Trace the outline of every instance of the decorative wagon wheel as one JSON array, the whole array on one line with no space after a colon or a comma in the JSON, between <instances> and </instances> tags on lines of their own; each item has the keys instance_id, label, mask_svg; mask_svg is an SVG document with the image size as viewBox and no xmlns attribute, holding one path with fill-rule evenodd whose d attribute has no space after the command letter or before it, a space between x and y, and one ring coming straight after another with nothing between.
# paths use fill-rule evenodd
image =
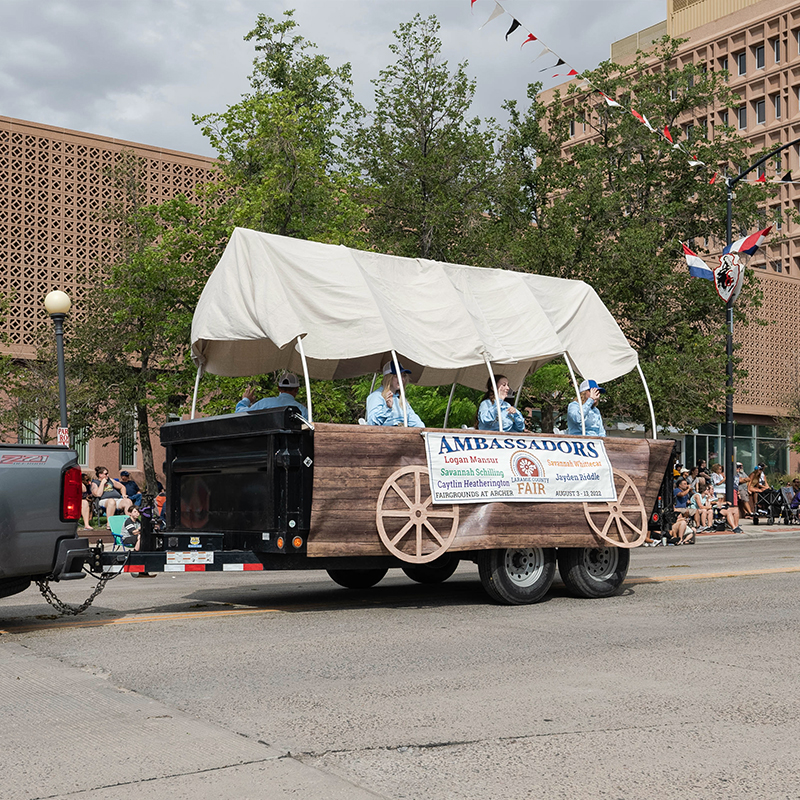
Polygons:
<instances>
[{"instance_id":1,"label":"decorative wagon wheel","mask_svg":"<svg viewBox=\"0 0 800 800\"><path fill-rule=\"evenodd\" d=\"M433 505L430 493L427 468L420 466L406 466L393 473L384 484L377 500L376 523L381 541L394 556L408 563L421 564L433 561L444 553L453 541L458 528L459 510L457 505Z\"/></svg>"},{"instance_id":2,"label":"decorative wagon wheel","mask_svg":"<svg viewBox=\"0 0 800 800\"><path fill-rule=\"evenodd\" d=\"M604 540L618 547L632 548L640 544L646 536L647 528L647 514L639 492L633 481L626 473L614 469L613 473L617 494L617 500L606 503L584 503L584 512L591 529ZM619 541L610 535L615 530L619 537Z\"/></svg>"}]
</instances>

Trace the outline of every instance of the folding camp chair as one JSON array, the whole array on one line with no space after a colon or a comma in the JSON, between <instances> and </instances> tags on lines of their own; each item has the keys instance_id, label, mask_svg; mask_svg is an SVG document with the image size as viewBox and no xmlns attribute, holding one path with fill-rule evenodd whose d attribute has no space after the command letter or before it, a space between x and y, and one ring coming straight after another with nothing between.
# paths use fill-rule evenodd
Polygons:
<instances>
[{"instance_id":1,"label":"folding camp chair","mask_svg":"<svg viewBox=\"0 0 800 800\"><path fill-rule=\"evenodd\" d=\"M753 524L758 525L760 518L766 517L767 524L773 525L776 519L780 518L783 514L784 502L781 492L771 488L759 493L757 501L755 505L753 517Z\"/></svg>"},{"instance_id":2,"label":"folding camp chair","mask_svg":"<svg viewBox=\"0 0 800 800\"><path fill-rule=\"evenodd\" d=\"M125 549L131 549L133 545L127 545L123 544L122 531L126 516L122 514L112 515L108 520L109 527L114 541L112 550Z\"/></svg>"},{"instance_id":3,"label":"folding camp chair","mask_svg":"<svg viewBox=\"0 0 800 800\"><path fill-rule=\"evenodd\" d=\"M783 486L780 491L783 501L782 517L784 524L795 524L800 523L800 510L796 507L792 507L792 503L795 497L795 490L790 486Z\"/></svg>"}]
</instances>

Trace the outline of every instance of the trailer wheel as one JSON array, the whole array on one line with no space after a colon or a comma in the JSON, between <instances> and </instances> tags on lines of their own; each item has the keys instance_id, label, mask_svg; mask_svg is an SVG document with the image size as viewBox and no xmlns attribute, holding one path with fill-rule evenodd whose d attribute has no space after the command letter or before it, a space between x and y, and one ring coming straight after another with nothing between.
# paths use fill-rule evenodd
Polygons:
<instances>
[{"instance_id":1,"label":"trailer wheel","mask_svg":"<svg viewBox=\"0 0 800 800\"><path fill-rule=\"evenodd\" d=\"M402 567L402 571L412 580L423 584L437 584L446 581L455 571L458 566L459 560L457 557L447 554L428 564L424 564Z\"/></svg>"},{"instance_id":2,"label":"trailer wheel","mask_svg":"<svg viewBox=\"0 0 800 800\"><path fill-rule=\"evenodd\" d=\"M630 550L618 547L604 548L559 548L557 558L559 572L569 593L576 597L589 598L609 597L619 593L628 571L630 560Z\"/></svg>"},{"instance_id":3,"label":"trailer wheel","mask_svg":"<svg viewBox=\"0 0 800 800\"><path fill-rule=\"evenodd\" d=\"M387 573L389 569L366 569L362 570L354 569L329 569L327 571L330 578L335 582L344 587L352 589L366 589L375 586Z\"/></svg>"},{"instance_id":4,"label":"trailer wheel","mask_svg":"<svg viewBox=\"0 0 800 800\"><path fill-rule=\"evenodd\" d=\"M513 605L532 604L542 599L549 589L554 578L556 565L555 548L512 548L481 551L478 556L477 561L481 583L491 598L499 603Z\"/></svg>"},{"instance_id":5,"label":"trailer wheel","mask_svg":"<svg viewBox=\"0 0 800 800\"><path fill-rule=\"evenodd\" d=\"M416 564L430 563L443 555L456 536L459 518L459 509L457 505L433 505L429 484L429 472L424 466L410 465L396 470L385 482L379 494L376 510L376 522L379 538L390 554L407 563Z\"/></svg>"}]
</instances>

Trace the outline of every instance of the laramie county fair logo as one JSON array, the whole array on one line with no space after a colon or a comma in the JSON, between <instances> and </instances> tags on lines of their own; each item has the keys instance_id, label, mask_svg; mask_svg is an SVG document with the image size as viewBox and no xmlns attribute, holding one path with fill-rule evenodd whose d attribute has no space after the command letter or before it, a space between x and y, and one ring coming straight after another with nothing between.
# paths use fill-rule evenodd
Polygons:
<instances>
[{"instance_id":1,"label":"laramie county fair logo","mask_svg":"<svg viewBox=\"0 0 800 800\"><path fill-rule=\"evenodd\" d=\"M525 479L542 478L546 475L541 463L536 457L525 451L518 451L511 457L511 469L514 476Z\"/></svg>"}]
</instances>

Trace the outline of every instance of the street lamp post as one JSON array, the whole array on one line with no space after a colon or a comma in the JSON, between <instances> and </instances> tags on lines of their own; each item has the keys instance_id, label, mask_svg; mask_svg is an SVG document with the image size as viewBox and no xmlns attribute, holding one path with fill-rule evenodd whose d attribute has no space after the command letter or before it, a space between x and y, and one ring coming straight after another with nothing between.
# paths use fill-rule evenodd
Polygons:
<instances>
[{"instance_id":1,"label":"street lamp post","mask_svg":"<svg viewBox=\"0 0 800 800\"><path fill-rule=\"evenodd\" d=\"M63 322L71 307L71 300L67 294L59 290L54 290L47 295L44 301L45 309L54 322L56 342L59 388L60 420L60 428L66 431L68 427L63 339Z\"/></svg>"},{"instance_id":2,"label":"street lamp post","mask_svg":"<svg viewBox=\"0 0 800 800\"><path fill-rule=\"evenodd\" d=\"M734 445L733 388L733 296L726 302L726 320L727 326L726 345L727 367L725 418L725 449L726 501L732 505L734 501L734 484L735 470ZM732 209L734 194L733 190L735 185L747 175L778 153L791 146L800 143L800 137L792 141L777 147L735 177L726 177L727 195L727 209L726 232L727 246L732 245Z\"/></svg>"}]
</instances>

